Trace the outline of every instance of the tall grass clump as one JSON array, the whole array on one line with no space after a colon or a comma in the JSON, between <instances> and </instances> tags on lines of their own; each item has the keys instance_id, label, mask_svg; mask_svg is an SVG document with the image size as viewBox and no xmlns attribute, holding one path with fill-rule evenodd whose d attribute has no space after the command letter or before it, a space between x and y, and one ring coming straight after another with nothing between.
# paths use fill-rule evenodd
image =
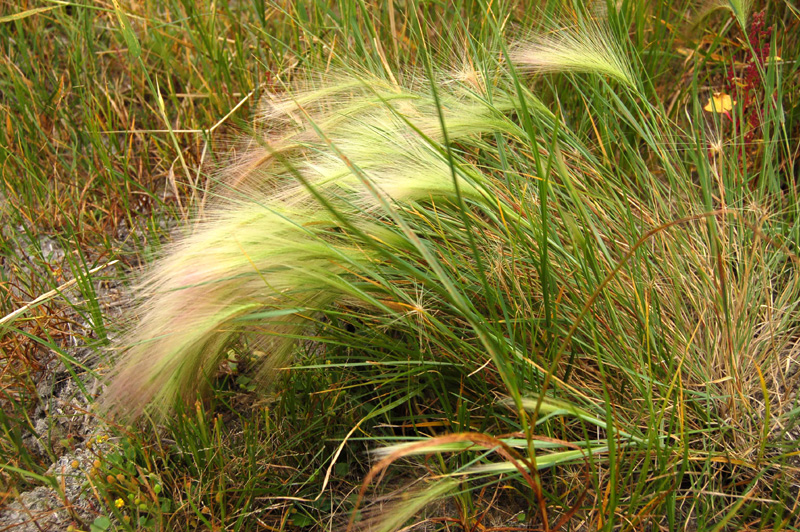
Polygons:
<instances>
[{"instance_id":1,"label":"tall grass clump","mask_svg":"<svg viewBox=\"0 0 800 532\"><path fill-rule=\"evenodd\" d=\"M797 67L785 60L797 48L792 9L735 1L686 30L692 4L629 2L566 6L549 1L534 13L503 3L465 2L444 6L413 2L378 4L342 1L333 6L278 3L257 15L282 71L245 98L260 96L248 135L204 182L176 155L172 167L184 166L195 214L131 284L131 302L96 411L121 433L116 467L138 482L133 497L141 500L156 477L163 489L146 515L167 527L184 518L208 528L400 530L423 522L432 529L515 529L667 530L790 529L797 526L798 351L800 290L796 191ZM145 418L168 427L169 438L148 446L131 437L131 426ZM202 38L208 60L224 71L224 54ZM126 43L145 42L132 16L124 27ZM147 83L164 118L168 109L158 83ZM186 18L207 31L215 22L191 11ZM121 488L108 474L108 505ZM129 45L144 66L148 48ZM176 130L168 123L169 144L180 145Z\"/></svg>"},{"instance_id":2,"label":"tall grass clump","mask_svg":"<svg viewBox=\"0 0 800 532\"><path fill-rule=\"evenodd\" d=\"M269 381L290 361L297 342L341 319L394 336L415 357L454 362L464 387L510 396L512 418L487 429L516 434L517 440L499 440L484 433L458 436L457 447L445 435L386 450L390 461L411 455L487 449L461 466L445 466L441 473L464 476L506 473L522 479L537 517L548 527L548 503L562 487L543 481L537 470L577 462L596 469L586 478L596 491L611 490L613 504L623 504L613 484L630 484L634 498L625 511L648 508L644 487L669 471L672 485L661 503L673 508L670 520L697 518L727 507L712 500L678 510L681 489L696 489L697 460L709 475L721 457L736 457L728 474L741 480L745 496L768 487L785 459L777 436L790 412L770 390L798 331L794 299L798 288L793 247L764 234L763 209L774 203L767 190L737 186L736 137L720 152L713 152L698 106L689 121L674 120L647 89L646 73L634 70L637 60L603 23L587 18L576 25L534 36L455 77L427 62L424 71L368 73L351 68L323 76L313 74L264 100L256 133L234 166L220 174L216 199L197 224L156 263L136 292L144 299L103 402L113 410L137 414L151 402L164 414L179 400L192 400L198 385L210 381L227 347L243 333L263 355L261 377ZM570 85L558 83L536 96L523 72L577 74ZM579 510L584 496L561 498L561 520ZM364 350L356 334L332 340L322 332L320 340ZM588 135L581 125L583 110L597 117ZM437 497L461 487L451 483L431 488ZM542 102L558 97L558 114ZM506 448L499 463L490 459L491 452ZM593 519L614 519L596 508ZM545 435L561 449L540 445ZM399 528L411 514L392 521ZM616 480L602 480L600 469Z\"/></svg>"},{"instance_id":3,"label":"tall grass clump","mask_svg":"<svg viewBox=\"0 0 800 532\"><path fill-rule=\"evenodd\" d=\"M378 249L413 249L415 244L385 220L396 215L394 206L421 201L452 200L457 190L466 198L482 200L482 176L477 169L465 166L455 174L440 146L439 108L450 124L447 132L452 139L476 137L508 128L502 113L514 108L508 95L490 105L470 87L453 87L436 102L426 88L408 91L382 80L353 73L345 80L315 89L294 92L290 98L266 103L259 116L264 125L263 137L253 140L233 169L227 170L218 185L218 197L189 236L183 237L149 273L136 292L145 299L138 311L143 314L128 338L121 369L104 396L109 405L137 409L153 400L168 409L176 397L191 398L237 332L245 332L249 322L273 323L275 329L269 334L267 367L280 366L308 322L308 316L338 301L389 312L386 302L380 302L382 279L369 274L370 266L385 261ZM269 379L271 371L260 372Z\"/></svg>"}]
</instances>

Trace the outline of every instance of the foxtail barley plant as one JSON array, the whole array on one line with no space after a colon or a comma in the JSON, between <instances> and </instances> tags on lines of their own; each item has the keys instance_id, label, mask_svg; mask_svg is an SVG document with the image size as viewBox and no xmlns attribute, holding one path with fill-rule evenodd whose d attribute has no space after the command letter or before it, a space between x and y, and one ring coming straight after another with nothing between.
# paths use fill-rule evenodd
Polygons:
<instances>
[{"instance_id":1,"label":"foxtail barley plant","mask_svg":"<svg viewBox=\"0 0 800 532\"><path fill-rule=\"evenodd\" d=\"M385 281L370 274L371 267L387 268L386 252L405 251L424 261L430 258L429 246L403 220L416 205L436 206L457 219L460 206L483 210L497 222L524 224L532 231L540 230L522 216L516 202L509 204L497 186L508 186L472 162L466 152L491 149L485 138L497 135L516 143L527 135L517 118L522 113L557 133L554 115L529 91L515 86L514 65L497 64L489 87L483 79L483 68L458 76L433 80L417 74L406 86L354 71L326 78L314 88L290 88L288 96L267 98L258 117L261 127L248 149L222 177L216 201L188 236L179 239L148 272L135 292L142 301L136 310L136 325L123 341L124 354L103 399L110 410L139 414L148 403L167 412L179 399L190 400L214 371L227 345L256 321L269 324L266 369L285 362L306 322L302 315L340 301L392 314L392 308L380 300ZM511 58L518 68L544 72L581 72L607 76L634 87L630 65L609 33L593 23L588 28L563 30L516 46ZM527 156L537 160L537 174L545 172L541 160L564 157L545 144ZM370 279L366 286L354 285L352 278ZM533 206L539 201L530 192L527 198ZM267 369L260 373L268 380L272 373Z\"/></svg>"},{"instance_id":2,"label":"foxtail barley plant","mask_svg":"<svg viewBox=\"0 0 800 532\"><path fill-rule=\"evenodd\" d=\"M119 359L100 402L107 411L130 420L146 412L162 420L209 386L228 350L243 343L260 356L257 377L270 386L305 343L324 339L336 320L345 317L427 359L452 363L466 389L477 378L494 391L492 411L506 431L497 437L471 431L400 442L372 454L379 461L368 480L397 460L470 451L475 458L448 470L425 490L409 494L406 510L383 520L369 516L365 529L396 530L431 500L465 491L463 479L513 475L529 492L538 516L548 525L541 471L566 465L588 468L603 464L641 494L649 471L678 467L675 486L696 481L686 473L700 456L733 456L751 472L779 464L788 454L783 437L790 409L771 387L785 375L781 365L799 335L797 257L789 240L770 236L766 224L778 193L767 180L778 172L763 158L763 187L744 187L740 130L725 139L706 132L728 126L703 113L699 95L677 121L654 92L642 62L614 23L587 17L472 58L463 69L425 63L425 70L369 72L354 67L305 72L282 91L263 97L255 130L242 153L217 177L212 200L186 235L178 236L133 288L138 302L130 315L132 326L119 343ZM760 124L765 139L777 134L778 110L767 106ZM749 2L730 2L738 21L744 26ZM335 340L353 350L370 348L353 335ZM747 477L751 489L766 489L764 472ZM619 469L626 456L637 457L637 473ZM582 482L604 484L593 472ZM667 494L672 510L684 503ZM763 397L764 409L747 398ZM584 495L570 499L578 508Z\"/></svg>"}]
</instances>

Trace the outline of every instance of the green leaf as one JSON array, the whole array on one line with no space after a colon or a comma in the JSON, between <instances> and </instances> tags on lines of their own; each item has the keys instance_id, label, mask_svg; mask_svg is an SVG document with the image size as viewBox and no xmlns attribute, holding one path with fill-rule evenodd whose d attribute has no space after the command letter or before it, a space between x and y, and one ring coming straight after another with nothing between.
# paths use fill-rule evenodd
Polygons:
<instances>
[{"instance_id":1,"label":"green leaf","mask_svg":"<svg viewBox=\"0 0 800 532\"><path fill-rule=\"evenodd\" d=\"M111 520L106 516L98 516L93 522L90 526L90 532L100 532L108 530L111 526Z\"/></svg>"},{"instance_id":2,"label":"green leaf","mask_svg":"<svg viewBox=\"0 0 800 532\"><path fill-rule=\"evenodd\" d=\"M0 23L11 22L11 21L20 20L34 15L52 10L62 6L56 5L53 6L38 8L31 9L10 15L0 17Z\"/></svg>"},{"instance_id":3,"label":"green leaf","mask_svg":"<svg viewBox=\"0 0 800 532\"><path fill-rule=\"evenodd\" d=\"M121 26L122 32L130 53L137 59L141 56L141 46L131 26L127 16L122 10L118 0L113 0L114 9Z\"/></svg>"},{"instance_id":4,"label":"green leaf","mask_svg":"<svg viewBox=\"0 0 800 532\"><path fill-rule=\"evenodd\" d=\"M301 527L308 527L314 525L316 522L316 520L305 514L298 513L293 516L291 521L294 526Z\"/></svg>"}]
</instances>

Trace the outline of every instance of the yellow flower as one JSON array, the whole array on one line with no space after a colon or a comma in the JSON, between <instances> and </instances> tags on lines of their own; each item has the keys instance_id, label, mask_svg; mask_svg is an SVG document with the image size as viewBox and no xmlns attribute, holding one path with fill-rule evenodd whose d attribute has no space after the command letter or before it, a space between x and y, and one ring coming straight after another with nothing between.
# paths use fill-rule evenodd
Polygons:
<instances>
[{"instance_id":1,"label":"yellow flower","mask_svg":"<svg viewBox=\"0 0 800 532\"><path fill-rule=\"evenodd\" d=\"M722 113L726 113L732 110L736 102L732 100L731 96L723 93L717 92L711 97L703 109L708 112Z\"/></svg>"},{"instance_id":2,"label":"yellow flower","mask_svg":"<svg viewBox=\"0 0 800 532\"><path fill-rule=\"evenodd\" d=\"M126 505L125 504L124 500L122 498L118 498L115 502L115 506L118 508L121 508Z\"/></svg>"}]
</instances>

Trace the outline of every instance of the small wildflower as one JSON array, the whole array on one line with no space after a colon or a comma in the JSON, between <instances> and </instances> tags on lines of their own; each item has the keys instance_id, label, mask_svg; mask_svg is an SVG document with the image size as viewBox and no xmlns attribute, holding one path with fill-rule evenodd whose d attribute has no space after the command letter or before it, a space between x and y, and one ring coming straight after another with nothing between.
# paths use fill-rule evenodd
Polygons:
<instances>
[{"instance_id":1,"label":"small wildflower","mask_svg":"<svg viewBox=\"0 0 800 532\"><path fill-rule=\"evenodd\" d=\"M79 468L80 464L78 460L72 460L70 464L73 470Z\"/></svg>"},{"instance_id":2,"label":"small wildflower","mask_svg":"<svg viewBox=\"0 0 800 532\"><path fill-rule=\"evenodd\" d=\"M115 500L115 505L117 508L121 508L125 506L125 501L121 498L119 498Z\"/></svg>"},{"instance_id":3,"label":"small wildflower","mask_svg":"<svg viewBox=\"0 0 800 532\"><path fill-rule=\"evenodd\" d=\"M723 93L717 92L708 100L708 103L703 107L704 111L718 113L727 113L733 109L733 106L737 103L730 97L732 96Z\"/></svg>"}]
</instances>

